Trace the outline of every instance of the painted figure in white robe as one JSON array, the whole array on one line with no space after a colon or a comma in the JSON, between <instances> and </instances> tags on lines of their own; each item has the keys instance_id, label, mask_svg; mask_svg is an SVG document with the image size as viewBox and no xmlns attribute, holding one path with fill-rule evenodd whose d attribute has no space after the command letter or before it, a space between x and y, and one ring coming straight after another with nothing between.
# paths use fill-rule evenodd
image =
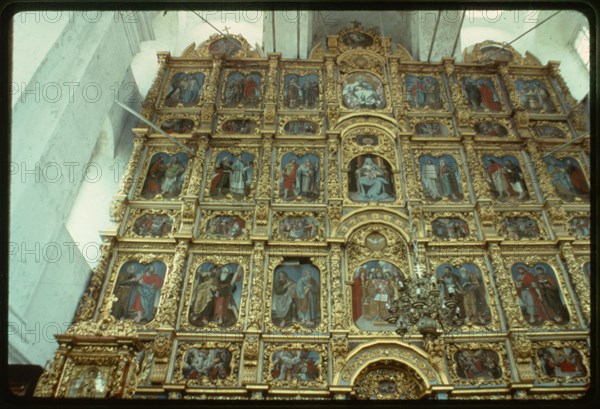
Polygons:
<instances>
[{"instance_id":1,"label":"painted figure in white robe","mask_svg":"<svg viewBox=\"0 0 600 409\"><path fill-rule=\"evenodd\" d=\"M365 199L384 200L390 197L386 190L386 186L389 182L385 178L385 173L382 168L375 164L371 158L366 158L364 163L357 171L357 175L359 198L364 200Z\"/></svg>"}]
</instances>

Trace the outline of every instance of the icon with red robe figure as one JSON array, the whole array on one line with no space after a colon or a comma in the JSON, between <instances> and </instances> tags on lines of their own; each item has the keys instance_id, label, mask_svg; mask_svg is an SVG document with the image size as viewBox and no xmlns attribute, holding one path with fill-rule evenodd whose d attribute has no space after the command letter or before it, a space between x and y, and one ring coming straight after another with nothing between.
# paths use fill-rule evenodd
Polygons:
<instances>
[{"instance_id":1,"label":"icon with red robe figure","mask_svg":"<svg viewBox=\"0 0 600 409\"><path fill-rule=\"evenodd\" d=\"M463 88L468 102L472 109L478 111L500 111L502 108L500 98L492 81L488 78L473 78L463 77L462 82Z\"/></svg>"},{"instance_id":2,"label":"icon with red robe figure","mask_svg":"<svg viewBox=\"0 0 600 409\"><path fill-rule=\"evenodd\" d=\"M485 168L485 173L487 182L494 197L500 201L506 201L515 200L522 201L530 199L529 194L526 184L524 176L518 161L514 156L508 156L498 157L490 155L483 155L483 161Z\"/></svg>"},{"instance_id":3,"label":"icon with red robe figure","mask_svg":"<svg viewBox=\"0 0 600 409\"><path fill-rule=\"evenodd\" d=\"M148 264L143 264L136 261L128 261L122 265L119 272L113 294L117 299L112 306L112 315L118 319L132 319L139 324L146 324L154 319L157 310L161 292L163 286L166 270L166 265L160 261L154 261Z\"/></svg>"},{"instance_id":4,"label":"icon with red robe figure","mask_svg":"<svg viewBox=\"0 0 600 409\"><path fill-rule=\"evenodd\" d=\"M146 213L139 217L134 221L133 230L134 233L140 236L147 237L163 237L171 233L173 225L173 218L167 214L161 213L162 214Z\"/></svg>"},{"instance_id":5,"label":"icon with red robe figure","mask_svg":"<svg viewBox=\"0 0 600 409\"><path fill-rule=\"evenodd\" d=\"M569 378L587 376L587 370L580 352L574 348L568 347L559 348L551 347L539 349L537 355L540 362L540 367L545 375L552 378Z\"/></svg>"},{"instance_id":6,"label":"icon with red robe figure","mask_svg":"<svg viewBox=\"0 0 600 409\"><path fill-rule=\"evenodd\" d=\"M163 152L158 152L152 156L141 193L143 199L153 199L160 194L163 198L168 199L177 197L181 192L185 178L189 158L188 154L180 152L173 155Z\"/></svg>"},{"instance_id":7,"label":"icon with red robe figure","mask_svg":"<svg viewBox=\"0 0 600 409\"><path fill-rule=\"evenodd\" d=\"M216 157L214 170L210 184L209 194L215 199L219 199L232 198L236 200L242 200L249 195L252 187L254 168L254 155L245 151L243 151L238 154L234 154L228 151L222 151Z\"/></svg>"},{"instance_id":8,"label":"icon with red robe figure","mask_svg":"<svg viewBox=\"0 0 600 409\"><path fill-rule=\"evenodd\" d=\"M397 266L385 260L371 260L362 264L355 270L352 287L352 317L358 328L367 331L387 331L396 329L386 321L390 316L388 308L396 300L400 297L400 289L404 287L405 275Z\"/></svg>"},{"instance_id":9,"label":"icon with red robe figure","mask_svg":"<svg viewBox=\"0 0 600 409\"><path fill-rule=\"evenodd\" d=\"M520 101L522 105L528 112L535 113L555 113L556 109L546 85L541 80L516 80L515 83L516 88L519 94Z\"/></svg>"},{"instance_id":10,"label":"icon with red robe figure","mask_svg":"<svg viewBox=\"0 0 600 409\"><path fill-rule=\"evenodd\" d=\"M546 322L552 322L562 325L566 324L570 321L570 317L554 271L551 266L545 263L538 263L531 267L521 262L511 265L511 272L517 293L517 300L526 321L532 325L542 325Z\"/></svg>"},{"instance_id":11,"label":"icon with red robe figure","mask_svg":"<svg viewBox=\"0 0 600 409\"><path fill-rule=\"evenodd\" d=\"M239 72L232 72L228 77L224 89L224 94L223 99L225 107L235 107L239 106L248 107L257 107L261 97L261 74L255 72L245 75Z\"/></svg>"},{"instance_id":12,"label":"icon with red robe figure","mask_svg":"<svg viewBox=\"0 0 600 409\"><path fill-rule=\"evenodd\" d=\"M279 194L280 198L286 201L298 200L311 201L318 199L320 192L320 180L319 157L315 154L311 153L307 153L303 155L297 155L291 152L283 155L281 160L280 169L280 189Z\"/></svg>"},{"instance_id":13,"label":"icon with red robe figure","mask_svg":"<svg viewBox=\"0 0 600 409\"><path fill-rule=\"evenodd\" d=\"M420 77L409 75L406 78L406 92L408 103L411 108L422 109L439 109L443 108L443 102L439 82L435 77L430 76Z\"/></svg>"},{"instance_id":14,"label":"icon with red robe figure","mask_svg":"<svg viewBox=\"0 0 600 409\"><path fill-rule=\"evenodd\" d=\"M243 279L243 268L237 263L229 263L222 265L218 265L211 262L204 262L197 268L189 312L189 323L195 326L202 327L214 322L221 327L230 327L238 321Z\"/></svg>"},{"instance_id":15,"label":"icon with red robe figure","mask_svg":"<svg viewBox=\"0 0 600 409\"><path fill-rule=\"evenodd\" d=\"M577 197L582 198L589 198L590 188L585 175L578 161L571 157L560 159L553 156L545 156L544 160L553 183L559 196L564 200L569 201L574 201Z\"/></svg>"},{"instance_id":16,"label":"icon with red robe figure","mask_svg":"<svg viewBox=\"0 0 600 409\"><path fill-rule=\"evenodd\" d=\"M320 357L317 351L294 349L296 350L279 350L274 352L271 357L271 366L270 371L273 381L281 381L285 382L298 381L310 381L319 378L320 370Z\"/></svg>"}]
</instances>

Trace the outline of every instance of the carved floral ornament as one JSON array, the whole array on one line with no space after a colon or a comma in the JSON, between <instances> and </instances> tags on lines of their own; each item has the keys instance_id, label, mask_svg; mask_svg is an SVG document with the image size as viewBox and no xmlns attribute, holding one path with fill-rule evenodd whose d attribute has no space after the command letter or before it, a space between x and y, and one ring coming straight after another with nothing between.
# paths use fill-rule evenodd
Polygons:
<instances>
[{"instance_id":1,"label":"carved floral ornament","mask_svg":"<svg viewBox=\"0 0 600 409\"><path fill-rule=\"evenodd\" d=\"M382 342L374 341L362 345L349 354L340 372L334 375L333 383L336 385L356 385L356 380L366 367L372 364L376 364L382 360L396 363L409 368L416 374L420 382L425 390L429 390L432 386L445 384L449 383L445 373L440 373L431 365L429 356L423 351L411 345L397 341L390 341Z\"/></svg>"}]
</instances>

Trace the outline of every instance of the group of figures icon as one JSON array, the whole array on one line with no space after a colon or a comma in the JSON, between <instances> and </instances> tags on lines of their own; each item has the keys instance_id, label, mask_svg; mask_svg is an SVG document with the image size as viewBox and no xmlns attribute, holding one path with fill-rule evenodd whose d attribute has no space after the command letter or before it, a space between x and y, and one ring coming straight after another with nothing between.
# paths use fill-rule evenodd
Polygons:
<instances>
[{"instance_id":1,"label":"group of figures icon","mask_svg":"<svg viewBox=\"0 0 600 409\"><path fill-rule=\"evenodd\" d=\"M388 308L392 301L397 300L406 280L405 275L397 266L385 260L372 260L359 266L355 271L352 287L352 317L359 329L370 331L377 331L394 329L387 321L390 315ZM570 316L554 270L547 263L539 263L531 267L521 263L516 263L510 268L517 295L517 300L524 318L532 325L542 325L548 321L561 325L568 323ZM468 263L458 266L446 263L438 266L434 271L443 304L441 308L451 305L454 311L449 311L456 322L469 322L479 326L491 323L492 315L482 272L476 264Z\"/></svg>"},{"instance_id":2,"label":"group of figures icon","mask_svg":"<svg viewBox=\"0 0 600 409\"><path fill-rule=\"evenodd\" d=\"M357 202L380 202L393 201L397 197L392 166L385 158L372 154L361 154L352 159L349 164L348 187L350 199ZM310 202L317 200L320 196L322 178L319 155L312 153L298 154L290 151L281 157L279 197L285 201L300 200ZM234 154L224 150L217 155L210 183L209 194L214 199L226 199L243 200L251 194L253 181L255 156L249 152ZM465 200L460 168L456 159L448 154L437 157L429 154L419 156L423 194L428 200L437 201L444 199L455 202ZM171 155L164 152L158 152L152 156L141 193L144 199L155 199L159 195L167 199L175 198L180 195L189 164L189 155L181 152ZM482 156L485 171L485 176L493 197L500 201L525 201L531 198L525 175L517 158L513 155L497 156L486 154ZM548 155L544 160L549 175L558 195L565 201L589 198L590 188L586 177L578 161L573 156L561 159Z\"/></svg>"},{"instance_id":3,"label":"group of figures icon","mask_svg":"<svg viewBox=\"0 0 600 409\"><path fill-rule=\"evenodd\" d=\"M345 76L342 83L342 103L345 108L354 110L373 109L384 109L387 103L384 81L377 75L367 71L355 71ZM258 108L262 99L264 73L257 71L246 73L234 71L228 73L223 82L222 105L227 108ZM437 75L419 76L406 74L404 92L408 106L414 110L447 110L445 102L447 91L443 81ZM282 88L283 108L292 109L318 109L320 101L320 79L318 74L289 73L284 76ZM166 107L188 107L197 106L201 100L206 75L202 72L175 72L165 88L163 100ZM505 105L498 91L493 77L463 76L460 81L466 100L470 108L476 111L495 112L501 111ZM542 79L517 79L514 83L519 100L512 103L519 104L529 112L553 114L558 111L548 86ZM489 131L502 133L501 129Z\"/></svg>"}]
</instances>

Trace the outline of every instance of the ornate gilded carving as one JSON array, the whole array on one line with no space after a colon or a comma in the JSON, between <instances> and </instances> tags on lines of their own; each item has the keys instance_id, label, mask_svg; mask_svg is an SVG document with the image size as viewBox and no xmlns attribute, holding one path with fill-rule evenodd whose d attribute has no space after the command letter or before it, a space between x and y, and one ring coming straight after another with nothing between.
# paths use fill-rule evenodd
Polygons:
<instances>
[{"instance_id":1,"label":"ornate gilded carving","mask_svg":"<svg viewBox=\"0 0 600 409\"><path fill-rule=\"evenodd\" d=\"M424 388L421 379L414 371L407 367L403 367L396 365L386 365L386 360L376 364L365 368L355 383L354 390L357 398L363 400L387 400L392 399L409 400L420 399L424 393Z\"/></svg>"},{"instance_id":2,"label":"ornate gilded carving","mask_svg":"<svg viewBox=\"0 0 600 409\"><path fill-rule=\"evenodd\" d=\"M256 242L254 245L252 259L253 268L252 281L252 288L251 292L252 300L260 300L264 299L264 281L266 272L265 265L265 247L263 242ZM247 331L260 331L263 325L263 302L251 302L246 327Z\"/></svg>"},{"instance_id":3,"label":"ornate gilded carving","mask_svg":"<svg viewBox=\"0 0 600 409\"><path fill-rule=\"evenodd\" d=\"M109 240L104 240L100 248L100 258L90 277L87 289L83 295L76 310L73 322L76 323L89 320L92 318L99 300L101 288L106 276L106 271L108 268L108 263L112 254L113 246L113 242Z\"/></svg>"},{"instance_id":4,"label":"ornate gilded carving","mask_svg":"<svg viewBox=\"0 0 600 409\"><path fill-rule=\"evenodd\" d=\"M584 267L586 262L589 263L589 257L574 256L573 247L571 243L565 242L561 244L561 252L564 259L566 261L568 274L574 286L575 291L578 295L579 305L583 314L588 322L589 324L591 317L591 295L589 281L591 277L585 277Z\"/></svg>"}]
</instances>

